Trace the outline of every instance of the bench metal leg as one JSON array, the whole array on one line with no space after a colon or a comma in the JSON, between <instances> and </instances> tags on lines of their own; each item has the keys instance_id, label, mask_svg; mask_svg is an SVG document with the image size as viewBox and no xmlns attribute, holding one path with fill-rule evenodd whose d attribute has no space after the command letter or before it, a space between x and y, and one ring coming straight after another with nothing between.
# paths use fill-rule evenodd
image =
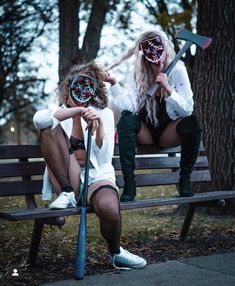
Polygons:
<instances>
[{"instance_id":1,"label":"bench metal leg","mask_svg":"<svg viewBox=\"0 0 235 286\"><path fill-rule=\"evenodd\" d=\"M180 234L180 241L184 241L186 239L191 223L195 212L196 206L193 204L189 204L187 212L185 216L185 217L182 228Z\"/></svg>"},{"instance_id":2,"label":"bench metal leg","mask_svg":"<svg viewBox=\"0 0 235 286\"><path fill-rule=\"evenodd\" d=\"M37 259L40 242L44 225L44 223L39 220L34 220L34 225L33 232L32 236L30 249L28 259L28 263L31 264L32 264L37 261L35 260Z\"/></svg>"}]
</instances>

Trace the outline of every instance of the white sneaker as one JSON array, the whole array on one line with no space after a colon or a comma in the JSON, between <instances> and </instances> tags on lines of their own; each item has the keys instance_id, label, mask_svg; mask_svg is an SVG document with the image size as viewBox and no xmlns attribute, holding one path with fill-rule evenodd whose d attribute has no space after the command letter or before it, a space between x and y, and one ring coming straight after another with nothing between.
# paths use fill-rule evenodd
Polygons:
<instances>
[{"instance_id":1,"label":"white sneaker","mask_svg":"<svg viewBox=\"0 0 235 286\"><path fill-rule=\"evenodd\" d=\"M63 209L71 207L76 207L76 203L75 196L74 192L62 192L55 201L50 204L49 207L49 208L54 209Z\"/></svg>"},{"instance_id":2,"label":"white sneaker","mask_svg":"<svg viewBox=\"0 0 235 286\"><path fill-rule=\"evenodd\" d=\"M130 270L131 268L134 269L138 269L142 268L147 264L146 260L125 250L121 247L120 248L120 253L118 254L114 254L112 257L112 262L113 266L117 269L121 269Z\"/></svg>"}]
</instances>

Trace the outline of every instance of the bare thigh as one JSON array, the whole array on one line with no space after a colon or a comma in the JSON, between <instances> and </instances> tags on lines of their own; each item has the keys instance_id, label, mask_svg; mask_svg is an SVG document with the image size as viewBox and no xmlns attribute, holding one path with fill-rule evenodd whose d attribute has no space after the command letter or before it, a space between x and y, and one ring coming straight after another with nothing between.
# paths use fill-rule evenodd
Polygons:
<instances>
[{"instance_id":1,"label":"bare thigh","mask_svg":"<svg viewBox=\"0 0 235 286\"><path fill-rule=\"evenodd\" d=\"M95 190L101 186L106 185L110 185L117 189L117 195L119 191L116 185L111 182L112 181L106 180L101 180L99 181L98 181L90 185L88 188L87 201L90 206L90 201L91 197ZM114 190L110 190L113 192L114 192ZM100 191L102 192L102 188Z\"/></svg>"},{"instance_id":2,"label":"bare thigh","mask_svg":"<svg viewBox=\"0 0 235 286\"><path fill-rule=\"evenodd\" d=\"M78 150L74 151L75 156L80 165L81 166L85 166L86 158L86 150Z\"/></svg>"},{"instance_id":3,"label":"bare thigh","mask_svg":"<svg viewBox=\"0 0 235 286\"><path fill-rule=\"evenodd\" d=\"M69 179L70 183L74 190L77 195L79 193L80 183L80 178L81 168L79 163L76 158L74 154L71 154L70 156L69 173Z\"/></svg>"},{"instance_id":4,"label":"bare thigh","mask_svg":"<svg viewBox=\"0 0 235 286\"><path fill-rule=\"evenodd\" d=\"M141 123L141 128L138 134L137 135L137 140L138 144L154 144L154 142L152 138L152 136L146 124L142 122Z\"/></svg>"},{"instance_id":5,"label":"bare thigh","mask_svg":"<svg viewBox=\"0 0 235 286\"><path fill-rule=\"evenodd\" d=\"M165 147L174 147L180 145L180 138L177 132L176 131L176 127L179 121L183 119L181 118L180 118L176 120L171 122L164 130L161 135L159 143L160 146Z\"/></svg>"}]
</instances>

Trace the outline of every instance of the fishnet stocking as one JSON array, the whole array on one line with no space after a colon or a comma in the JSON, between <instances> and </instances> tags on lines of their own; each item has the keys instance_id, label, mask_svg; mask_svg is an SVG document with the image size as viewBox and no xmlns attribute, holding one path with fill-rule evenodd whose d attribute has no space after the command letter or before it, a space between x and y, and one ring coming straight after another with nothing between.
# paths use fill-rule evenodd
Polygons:
<instances>
[{"instance_id":1,"label":"fishnet stocking","mask_svg":"<svg viewBox=\"0 0 235 286\"><path fill-rule=\"evenodd\" d=\"M41 130L40 135L41 147L41 151L46 163L58 181L61 187L62 188L66 187L70 185L69 178L69 164L70 160L69 155L69 146L70 144L68 139L63 131L62 127L59 125L54 129L52 131L48 128Z\"/></svg>"},{"instance_id":2,"label":"fishnet stocking","mask_svg":"<svg viewBox=\"0 0 235 286\"><path fill-rule=\"evenodd\" d=\"M97 192L93 197L92 206L99 219L100 223L100 230L103 237L104 237L108 244L109 251L111 255L120 253L120 246L121 224L120 207L119 203L119 199L117 193L107 188L108 189L103 189Z\"/></svg>"}]
</instances>

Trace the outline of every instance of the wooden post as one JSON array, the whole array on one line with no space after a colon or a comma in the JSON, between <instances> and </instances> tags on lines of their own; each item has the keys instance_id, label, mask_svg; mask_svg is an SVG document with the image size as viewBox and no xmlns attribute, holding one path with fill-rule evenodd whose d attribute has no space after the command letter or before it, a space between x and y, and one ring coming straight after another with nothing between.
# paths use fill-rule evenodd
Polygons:
<instances>
[{"instance_id":1,"label":"wooden post","mask_svg":"<svg viewBox=\"0 0 235 286\"><path fill-rule=\"evenodd\" d=\"M180 237L180 241L184 241L186 239L189 229L191 225L192 220L195 212L196 206L193 204L189 204L187 212L185 216L185 217L182 228L181 227Z\"/></svg>"}]
</instances>

